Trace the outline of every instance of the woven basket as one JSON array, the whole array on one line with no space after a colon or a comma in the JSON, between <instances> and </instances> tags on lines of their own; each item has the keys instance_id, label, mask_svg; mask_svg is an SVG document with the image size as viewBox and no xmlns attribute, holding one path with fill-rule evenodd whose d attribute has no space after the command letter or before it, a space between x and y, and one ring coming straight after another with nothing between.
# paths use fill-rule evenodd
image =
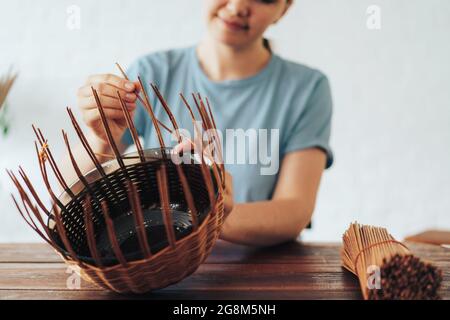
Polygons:
<instances>
[{"instance_id":1,"label":"woven basket","mask_svg":"<svg viewBox=\"0 0 450 320\"><path fill-rule=\"evenodd\" d=\"M181 167L185 174L191 191L195 194L194 201L197 212L198 227L194 232L192 214L186 202L181 182L170 156L163 160L162 153L168 150L158 149L146 150L146 162L140 163L134 153L124 157L136 159L126 165L126 173L119 168L111 170L117 162L112 161L102 164L106 172L111 171L106 177L100 178L97 169L85 176L90 183L90 190L86 190L80 181L72 186L72 190L80 190L73 200L66 191L60 198L66 209L60 213L67 237L82 264L72 258L67 251L58 232L54 214L49 218L49 228L52 232L53 240L60 247L66 262L80 265L82 277L107 289L119 292L132 292L139 293L163 287L179 281L196 270L209 254L219 234L219 228L223 214L223 199L215 187L216 200L212 208L208 198L208 193L199 164L182 164ZM162 204L159 198L156 174L163 164L166 168L168 179L169 208L171 213L176 241L171 245L166 234ZM132 182L136 189L142 213L151 256L146 258L139 242L132 205L127 184L128 180ZM105 201L108 205L108 213L114 224L118 243L126 262L122 264L115 255L111 242L108 238L108 232L101 203ZM97 263L90 252L83 221L86 209L90 207L96 242L100 257ZM109 189L108 184L115 187Z\"/></svg>"},{"instance_id":2,"label":"woven basket","mask_svg":"<svg viewBox=\"0 0 450 320\"><path fill-rule=\"evenodd\" d=\"M189 154L186 161L179 163L172 160L173 151L165 146L159 126L170 130L155 117L145 90L145 100L140 98L150 115L161 143L159 148L143 150L140 144L130 115L119 94L124 114L137 148L136 152L125 155L119 154L97 93L93 88L105 131L108 137L115 159L99 163L70 109L68 111L75 129L82 143L95 165L95 169L86 174L81 173L65 132L63 134L70 158L80 180L68 187L40 129L33 128L37 136L36 149L43 179L53 203L51 210L46 208L22 168L19 170L21 182L13 172L7 171L19 192L21 202L12 197L24 220L48 243L58 252L67 264L78 266L83 278L104 288L121 293L144 293L176 283L194 272L207 257L219 235L224 216L223 194L225 186L223 165L218 164L205 154ZM205 104L200 95L193 95L204 128L210 131L216 127L209 104ZM47 171L48 163L64 191L60 197L55 196ZM179 128L166 102L156 87L151 85L167 112L175 130ZM196 119L186 99L181 96L195 124ZM210 133L210 142L217 144L218 137Z\"/></svg>"}]
</instances>

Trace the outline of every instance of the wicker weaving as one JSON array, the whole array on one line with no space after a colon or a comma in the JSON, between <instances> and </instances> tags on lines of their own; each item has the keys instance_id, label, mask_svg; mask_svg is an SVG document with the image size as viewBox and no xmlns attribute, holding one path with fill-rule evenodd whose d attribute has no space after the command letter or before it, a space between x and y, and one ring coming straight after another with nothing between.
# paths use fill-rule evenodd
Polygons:
<instances>
[{"instance_id":1,"label":"wicker weaving","mask_svg":"<svg viewBox=\"0 0 450 320\"><path fill-rule=\"evenodd\" d=\"M153 123L160 142L159 148L143 150L131 116L118 92L124 115L136 146L137 152L124 155L119 154L97 93L93 90L104 129L115 158L101 164L88 142L71 110L67 109L74 128L86 151L95 165L95 169L86 174L82 173L72 152L67 133L63 131L63 136L73 167L79 178L74 184L68 185L60 171L46 139L40 129L33 126L37 139L35 143L42 177L52 202L52 208L46 207L24 170L20 168L18 174L8 172L19 192L20 198L12 197L24 220L50 245L59 253L66 263L79 266L83 278L107 289L122 293L142 293L167 286L177 282L194 272L209 254L219 234L223 219L224 167L213 160L213 155L201 152L200 160L189 154L190 162L174 163L171 150L164 143L160 127L176 134L181 143L182 137L177 133L178 125L169 107L156 86L152 85L153 90L169 116L173 130L156 119L146 91L139 98L147 110ZM205 129L216 129L209 102L198 94L192 96ZM49 167L64 191L60 196L50 184ZM218 137L209 131L209 141L221 152ZM193 111L186 98L180 95L194 123L196 119Z\"/></svg>"}]
</instances>

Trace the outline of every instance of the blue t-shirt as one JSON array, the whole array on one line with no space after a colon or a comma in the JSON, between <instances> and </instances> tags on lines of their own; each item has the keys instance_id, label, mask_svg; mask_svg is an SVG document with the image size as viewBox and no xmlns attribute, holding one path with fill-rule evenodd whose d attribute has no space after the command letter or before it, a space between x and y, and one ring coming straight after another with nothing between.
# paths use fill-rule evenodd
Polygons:
<instances>
[{"instance_id":1,"label":"blue t-shirt","mask_svg":"<svg viewBox=\"0 0 450 320\"><path fill-rule=\"evenodd\" d=\"M130 80L136 80L138 75L142 78L150 98L156 117L171 128L169 118L150 87L150 83L156 84L167 101L180 127L194 132L190 116L179 95L183 93L195 112L196 108L191 93L198 93L209 99L218 130L222 133L225 168L233 176L234 199L236 203L269 200L273 194L282 160L287 153L313 147L321 148L327 155L326 167L332 166L333 156L329 145L332 111L332 99L327 77L319 71L284 59L274 53L265 68L255 75L244 79L217 82L210 80L202 70L196 52L196 47L191 47L149 54L138 59L127 70ZM135 122L139 135L143 137L145 148L159 147L157 136L150 117L144 107L138 102L135 118ZM175 145L176 141L161 127L166 145ZM122 140L127 145L134 143L128 130ZM238 136L244 137L239 144ZM196 117L200 119L197 112Z\"/></svg>"}]
</instances>

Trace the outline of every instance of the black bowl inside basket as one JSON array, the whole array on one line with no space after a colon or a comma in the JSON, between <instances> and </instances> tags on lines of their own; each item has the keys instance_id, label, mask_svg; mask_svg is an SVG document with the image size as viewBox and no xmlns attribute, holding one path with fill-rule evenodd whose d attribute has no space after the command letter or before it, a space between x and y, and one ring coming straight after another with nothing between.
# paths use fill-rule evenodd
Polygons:
<instances>
[{"instance_id":1,"label":"black bowl inside basket","mask_svg":"<svg viewBox=\"0 0 450 320\"><path fill-rule=\"evenodd\" d=\"M71 190L76 196L72 198L64 192L59 199L63 208L58 208L69 242L80 260L95 266L95 261L91 255L88 245L84 220L84 211L86 207L86 200L89 196L92 209L92 218L97 249L101 258L102 265L109 266L119 263L111 245L101 207L101 202L106 201L120 247L126 260L131 261L139 260L143 258L136 231L134 214L132 212L126 184L127 179L133 181L140 199L144 220L144 224L148 242L150 249L153 254L165 248L169 245L166 232L156 177L157 171L163 163L167 169L168 192L174 231L177 240L185 237L192 232L192 217L185 199L184 193L176 167L170 157L170 149L145 149L146 162L141 162L135 152L124 156L125 170L119 167L116 160L108 161L102 165L107 176L102 177L96 169L84 175L89 184L89 188L85 187L80 180L71 186ZM211 209L207 188L201 170L201 165L193 160L192 163L184 163L180 165L188 181L194 200L199 224L202 223ZM49 217L49 226L52 231L52 237L64 253L68 254L54 220L54 216ZM216 196L218 191L217 184L210 168Z\"/></svg>"}]
</instances>

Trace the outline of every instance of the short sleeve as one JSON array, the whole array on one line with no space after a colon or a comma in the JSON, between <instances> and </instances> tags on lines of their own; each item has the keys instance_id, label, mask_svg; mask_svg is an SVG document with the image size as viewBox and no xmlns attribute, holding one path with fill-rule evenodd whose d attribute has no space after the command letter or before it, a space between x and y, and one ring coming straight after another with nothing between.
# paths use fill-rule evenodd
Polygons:
<instances>
[{"instance_id":1,"label":"short sleeve","mask_svg":"<svg viewBox=\"0 0 450 320\"><path fill-rule=\"evenodd\" d=\"M146 120L147 112L142 104L139 100L136 100L136 110L134 116L134 124L138 133L139 137L144 137L146 129ZM128 77L131 81L136 81L139 75L145 71L140 66L139 59L127 69L126 73ZM128 146L134 144L134 142L130 130L127 128L124 133L121 140L124 145Z\"/></svg>"},{"instance_id":2,"label":"short sleeve","mask_svg":"<svg viewBox=\"0 0 450 320\"><path fill-rule=\"evenodd\" d=\"M305 107L296 120L292 130L289 133L282 151L283 156L287 153L294 151L315 147L323 150L326 154L326 168L329 168L333 162L333 154L329 144L331 128L332 110L332 100L329 82L326 76L321 76L314 87L306 103Z\"/></svg>"}]
</instances>

